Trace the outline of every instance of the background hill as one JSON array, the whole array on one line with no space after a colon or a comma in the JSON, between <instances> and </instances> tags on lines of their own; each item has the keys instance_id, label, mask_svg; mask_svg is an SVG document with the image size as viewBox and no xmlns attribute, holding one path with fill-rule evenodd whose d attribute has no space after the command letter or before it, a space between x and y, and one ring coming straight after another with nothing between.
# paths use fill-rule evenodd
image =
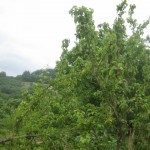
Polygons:
<instances>
[{"instance_id":1,"label":"background hill","mask_svg":"<svg viewBox=\"0 0 150 150\"><path fill-rule=\"evenodd\" d=\"M15 77L9 76L7 76L5 72L0 72L0 98L3 99L7 99L5 100L12 99L17 99L21 97L22 93L22 91L30 89L32 84L40 81L41 78L44 74L50 76L52 78L56 77L53 69L39 69L41 70L37 70L31 73L28 71L24 71L22 75L19 75Z\"/></svg>"}]
</instances>

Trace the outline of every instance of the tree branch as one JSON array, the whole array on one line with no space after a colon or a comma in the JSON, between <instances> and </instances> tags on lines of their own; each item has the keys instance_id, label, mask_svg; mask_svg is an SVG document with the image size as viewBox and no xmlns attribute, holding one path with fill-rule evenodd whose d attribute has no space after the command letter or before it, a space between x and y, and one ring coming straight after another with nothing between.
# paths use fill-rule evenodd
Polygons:
<instances>
[{"instance_id":1,"label":"tree branch","mask_svg":"<svg viewBox=\"0 0 150 150\"><path fill-rule=\"evenodd\" d=\"M21 136L9 137L4 139L0 139L0 144L3 144L10 141L14 141L13 140L22 138L31 139L37 136L35 135L25 135Z\"/></svg>"}]
</instances>

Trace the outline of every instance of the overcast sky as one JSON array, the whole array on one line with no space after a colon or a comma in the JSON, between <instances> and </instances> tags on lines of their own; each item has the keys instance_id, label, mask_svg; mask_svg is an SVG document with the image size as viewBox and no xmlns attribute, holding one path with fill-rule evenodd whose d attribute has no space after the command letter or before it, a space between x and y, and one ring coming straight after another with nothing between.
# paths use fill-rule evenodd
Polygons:
<instances>
[{"instance_id":1,"label":"overcast sky","mask_svg":"<svg viewBox=\"0 0 150 150\"><path fill-rule=\"evenodd\" d=\"M115 18L116 12L116 6L121 0L0 0L0 71L5 71L9 75L15 75L22 74L22 72L26 70L33 71L37 69L49 67L54 69L57 59L58 61L62 51L61 48L61 41L65 38L69 38L73 44L76 37L74 37L75 31L75 26L72 18L68 12L74 5L81 6L83 5L94 9L94 18L96 25L105 21L106 22L112 23ZM140 21L145 20L149 17L150 13L150 4L149 0L130 0L131 3L135 3L137 7L135 17ZM147 30L148 33L150 30Z\"/></svg>"}]
</instances>

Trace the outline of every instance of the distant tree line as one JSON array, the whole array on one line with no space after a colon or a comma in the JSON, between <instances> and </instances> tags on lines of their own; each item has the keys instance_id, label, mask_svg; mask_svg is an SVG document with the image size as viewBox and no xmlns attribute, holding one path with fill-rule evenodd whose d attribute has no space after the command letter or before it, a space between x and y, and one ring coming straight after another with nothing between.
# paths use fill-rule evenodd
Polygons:
<instances>
[{"instance_id":1,"label":"distant tree line","mask_svg":"<svg viewBox=\"0 0 150 150\"><path fill-rule=\"evenodd\" d=\"M55 73L53 69L39 69L41 70L37 70L31 73L30 71L24 71L22 75L18 75L16 78L24 82L38 82L41 78L43 75L50 76L52 78L56 77L55 76Z\"/></svg>"},{"instance_id":2,"label":"distant tree line","mask_svg":"<svg viewBox=\"0 0 150 150\"><path fill-rule=\"evenodd\" d=\"M22 74L15 77L9 76L6 75L6 72L2 71L1 73L0 71L0 97L3 99L7 99L14 98L16 99L21 97L21 95L22 91L29 88L31 84L35 82L39 82L40 81L42 76L44 76L44 75L48 77L53 78L55 77L55 73L53 69L39 69L41 70L37 70L31 73L30 71L24 71Z\"/></svg>"}]
</instances>

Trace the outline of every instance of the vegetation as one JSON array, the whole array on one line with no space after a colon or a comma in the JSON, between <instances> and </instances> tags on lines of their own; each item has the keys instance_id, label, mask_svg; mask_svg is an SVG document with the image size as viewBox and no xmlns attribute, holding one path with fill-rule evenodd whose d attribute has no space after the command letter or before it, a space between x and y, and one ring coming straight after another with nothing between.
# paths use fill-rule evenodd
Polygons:
<instances>
[{"instance_id":1,"label":"vegetation","mask_svg":"<svg viewBox=\"0 0 150 150\"><path fill-rule=\"evenodd\" d=\"M19 105L22 100L23 95L27 94L26 93L26 92L31 93L33 89L32 88L32 84L35 84L36 82L40 82L42 74L49 75L53 78L54 78L54 70L52 69L41 70L43 69L39 70L38 70L32 73L29 72L29 71L25 71L23 74L16 77L7 76L5 72L0 72L0 137L4 137L5 133L7 136L9 132L10 125L12 120L9 118L12 117L13 112ZM25 73L28 72L29 74L29 76Z\"/></svg>"},{"instance_id":2,"label":"vegetation","mask_svg":"<svg viewBox=\"0 0 150 150\"><path fill-rule=\"evenodd\" d=\"M73 7L69 13L73 16L76 27L76 45L70 50L68 50L69 40L65 39L62 43L63 52L59 61L58 61L55 69L56 75L54 79L44 73L40 83L34 84L33 89L30 93L25 93L18 108L14 110L10 124L12 127L7 137L0 141L3 149L35 149L44 150L48 149L55 150L97 150L101 149L112 150L134 150L148 150L150 147L150 109L150 51L148 44L149 37L144 38L144 30L149 23L149 19L140 24L133 17L135 5L129 5L128 16L125 20L125 13L128 5L126 0L123 0L117 7L117 16L112 26L107 23L100 24L96 30L92 16L94 10L83 7Z\"/></svg>"},{"instance_id":3,"label":"vegetation","mask_svg":"<svg viewBox=\"0 0 150 150\"><path fill-rule=\"evenodd\" d=\"M31 73L28 71L24 71L22 75L19 75L16 77L7 76L5 72L0 72L0 98L4 99L5 100L12 99L16 99L21 98L21 95L22 91L27 90L31 87L32 83L39 82L40 82L41 79L43 75L51 76L51 78L54 78L55 76L54 70L52 69L42 69L44 70L40 69L42 70L37 70L32 73Z\"/></svg>"}]
</instances>

